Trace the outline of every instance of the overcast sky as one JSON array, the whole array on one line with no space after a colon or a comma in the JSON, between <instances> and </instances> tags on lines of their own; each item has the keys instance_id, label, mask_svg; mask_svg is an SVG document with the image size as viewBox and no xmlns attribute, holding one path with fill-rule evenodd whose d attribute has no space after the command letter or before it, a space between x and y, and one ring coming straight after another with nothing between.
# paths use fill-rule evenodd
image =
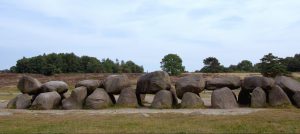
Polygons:
<instances>
[{"instance_id":1,"label":"overcast sky","mask_svg":"<svg viewBox=\"0 0 300 134\"><path fill-rule=\"evenodd\" d=\"M292 56L296 53L300 53L300 0L0 0L0 69L6 69L15 64L17 59L34 56L45 53L66 53L73 52L78 56L86 55L96 57L100 59L107 58L125 60L132 60L138 64L143 65L146 71L160 70L160 62L164 55L171 53L175 53L182 57L184 65L188 71L199 70L203 65L203 59L210 56L217 57L223 65L236 64L242 60L247 59L255 63L264 55L270 52L281 57Z\"/></svg>"}]
</instances>

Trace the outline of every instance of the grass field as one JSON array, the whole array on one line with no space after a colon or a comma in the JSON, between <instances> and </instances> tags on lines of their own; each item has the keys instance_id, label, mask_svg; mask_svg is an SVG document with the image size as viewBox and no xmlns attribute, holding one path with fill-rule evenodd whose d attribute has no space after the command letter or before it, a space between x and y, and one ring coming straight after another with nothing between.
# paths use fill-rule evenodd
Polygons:
<instances>
[{"instance_id":1,"label":"grass field","mask_svg":"<svg viewBox=\"0 0 300 134\"><path fill-rule=\"evenodd\" d=\"M299 123L300 119L300 110L294 109L282 110L284 109L272 109L245 115L237 115L233 116L227 115L226 116L222 115L215 116L186 114L149 114L145 116L142 114L98 115L89 114L87 113L62 115L42 114L17 114L0 117L0 127L1 133L18 133L22 134L27 133L106 133L104 134L111 133L176 133L180 134L187 133L300 133L300 127Z\"/></svg>"}]
</instances>

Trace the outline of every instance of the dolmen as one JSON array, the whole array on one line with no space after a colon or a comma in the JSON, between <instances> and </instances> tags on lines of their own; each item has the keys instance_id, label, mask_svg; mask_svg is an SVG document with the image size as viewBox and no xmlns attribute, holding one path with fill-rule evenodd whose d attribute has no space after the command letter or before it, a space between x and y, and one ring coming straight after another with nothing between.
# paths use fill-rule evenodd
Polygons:
<instances>
[{"instance_id":1,"label":"dolmen","mask_svg":"<svg viewBox=\"0 0 300 134\"><path fill-rule=\"evenodd\" d=\"M19 81L17 86L20 91L22 94L19 95L13 99L8 102L7 106L8 108L17 109L25 109L29 108L35 110L43 110L56 109L60 108L61 101L64 96L64 92L65 94L68 90L68 86L65 82L59 81L52 81L42 84L36 79L32 77L28 76L22 76Z\"/></svg>"},{"instance_id":2,"label":"dolmen","mask_svg":"<svg viewBox=\"0 0 300 134\"><path fill-rule=\"evenodd\" d=\"M206 81L206 90L213 90L211 98L212 108L220 108L224 109L231 108L238 108L239 106L246 107L260 108L269 107L289 107L293 105L300 107L299 105L300 83L294 79L284 76L277 76L276 78L272 78L260 76L254 76L246 77L241 81L239 77L233 76L220 76ZM233 92L230 92L230 90L234 90L237 89L241 89L237 97ZM237 103L234 101L237 100Z\"/></svg>"},{"instance_id":3,"label":"dolmen","mask_svg":"<svg viewBox=\"0 0 300 134\"><path fill-rule=\"evenodd\" d=\"M82 109L80 108L91 109L103 109L116 105L123 107L136 107L138 106L136 97L135 96L135 89L131 87L130 81L128 77L125 75L111 75L102 81L94 80L86 80L79 82L76 85L77 88L81 88L81 90L85 89L87 90L86 92L86 96L79 97L81 98L79 99L75 99L78 97L72 97L75 96L79 96L77 95L73 95L72 94L76 94L76 92L70 94L72 95L68 98L70 101L68 102L75 102L75 109L77 108ZM65 107L63 103L63 108L66 109L74 109L71 107L67 105ZM118 100L115 99L114 95L119 95L119 96ZM80 91L84 92L85 94L85 91ZM80 107L76 107L76 105L78 106ZM78 100L76 101L73 100Z\"/></svg>"},{"instance_id":4,"label":"dolmen","mask_svg":"<svg viewBox=\"0 0 300 134\"><path fill-rule=\"evenodd\" d=\"M275 79L266 77L258 76L254 76L250 77L246 77L243 82L241 92L240 90L239 96L239 100L238 101L240 105L249 106L254 108L275 107L289 107L293 104L298 107L299 99L297 99L297 95L300 90L300 83L293 79L285 76L277 76Z\"/></svg>"},{"instance_id":5,"label":"dolmen","mask_svg":"<svg viewBox=\"0 0 300 134\"><path fill-rule=\"evenodd\" d=\"M50 81L43 84L36 79L32 77L28 76L22 76L19 81L17 86L22 94L18 95L7 104L7 108L14 109L26 109L39 110L62 109L68 110L75 109L103 109L114 105L115 104L119 106L126 107L138 107L135 89L131 86L130 81L126 75L110 75L104 81L96 80L86 80L80 81L75 85L75 89L72 90L71 95L67 97L66 93L68 92L69 88L68 84L62 81ZM113 95L119 95L119 99L116 101Z\"/></svg>"},{"instance_id":6,"label":"dolmen","mask_svg":"<svg viewBox=\"0 0 300 134\"><path fill-rule=\"evenodd\" d=\"M205 108L204 102L199 94L206 90L212 90L211 99L211 108L220 109L232 109L242 107L263 108L267 107L286 108L293 106L300 108L300 83L294 79L284 76L278 76L274 78L270 78L261 76L253 76L242 78L235 76L218 76L210 79L206 79L199 75L194 74L185 76L178 79L173 87L169 74L163 71L157 71L144 74L137 79L137 85L132 85L130 79L125 75L111 75L103 80L85 80L79 81L69 95L69 86L66 82L60 81L51 81L43 83L32 77L28 76L22 76L19 80L17 87L21 93L7 103L7 108L14 109L24 109L41 110L62 109L66 110L79 109L105 109L113 106L133 108L144 107L143 100L146 94L151 94L155 95L150 107L156 109L185 108L193 109L198 108ZM235 94L241 89L237 97ZM178 99L182 100L178 105ZM114 98L118 94L118 99Z\"/></svg>"}]
</instances>

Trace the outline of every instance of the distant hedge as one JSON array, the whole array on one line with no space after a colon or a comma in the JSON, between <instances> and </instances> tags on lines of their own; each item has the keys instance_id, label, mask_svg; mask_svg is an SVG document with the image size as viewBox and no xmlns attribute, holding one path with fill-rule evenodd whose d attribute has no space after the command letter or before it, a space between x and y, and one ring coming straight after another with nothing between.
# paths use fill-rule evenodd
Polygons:
<instances>
[{"instance_id":1,"label":"distant hedge","mask_svg":"<svg viewBox=\"0 0 300 134\"><path fill-rule=\"evenodd\" d=\"M81 57L77 56L73 53L60 53L58 54L54 53L49 54L45 54L34 57L28 58L24 57L17 61L16 65L10 68L10 72L21 73L34 73L38 74L51 75L61 73L144 73L144 67L136 64L132 61L123 61L119 62L119 60L114 61L108 58L106 59L102 59L101 61L94 57L84 56Z\"/></svg>"}]
</instances>

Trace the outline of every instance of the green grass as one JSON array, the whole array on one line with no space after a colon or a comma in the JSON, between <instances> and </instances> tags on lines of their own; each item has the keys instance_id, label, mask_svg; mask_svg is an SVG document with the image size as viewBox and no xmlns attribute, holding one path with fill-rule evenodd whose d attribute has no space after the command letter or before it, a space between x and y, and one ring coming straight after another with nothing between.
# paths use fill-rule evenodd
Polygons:
<instances>
[{"instance_id":1,"label":"green grass","mask_svg":"<svg viewBox=\"0 0 300 134\"><path fill-rule=\"evenodd\" d=\"M90 115L86 113L75 113L63 115L39 114L16 114L9 116L2 116L0 119L0 129L2 133L81 133L176 133L180 134L189 133L300 133L300 127L299 123L300 117L300 110L294 109L285 110L283 109L271 109L269 110L263 111L246 115L230 116L219 116L197 115L175 114L149 114L150 116L146 117L141 114L115 115Z\"/></svg>"}]
</instances>

